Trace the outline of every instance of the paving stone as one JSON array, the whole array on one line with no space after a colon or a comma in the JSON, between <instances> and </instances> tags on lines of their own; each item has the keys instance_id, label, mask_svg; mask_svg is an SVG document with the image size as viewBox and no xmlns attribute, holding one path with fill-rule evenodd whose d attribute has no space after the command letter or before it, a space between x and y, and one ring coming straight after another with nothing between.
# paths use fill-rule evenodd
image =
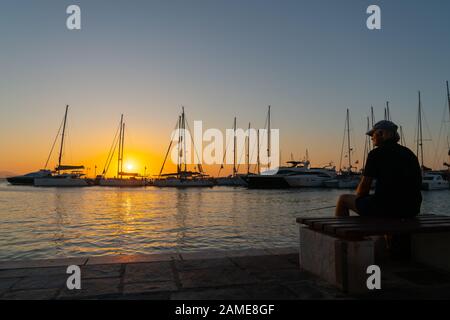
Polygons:
<instances>
[{"instance_id":1,"label":"paving stone","mask_svg":"<svg viewBox=\"0 0 450 320\"><path fill-rule=\"evenodd\" d=\"M69 290L65 288L61 291L57 298L60 299L74 299L95 298L93 297L102 298L107 298L111 296L115 296L120 295L119 284L120 286L120 278L103 278L99 279L91 279L82 281L80 290L75 289L73 290Z\"/></svg>"},{"instance_id":2,"label":"paving stone","mask_svg":"<svg viewBox=\"0 0 450 320\"><path fill-rule=\"evenodd\" d=\"M52 289L63 288L66 284L67 279L69 275L44 275L40 276L27 277L23 278L14 285L10 290L24 290L45 289Z\"/></svg>"},{"instance_id":3,"label":"paving stone","mask_svg":"<svg viewBox=\"0 0 450 320\"><path fill-rule=\"evenodd\" d=\"M313 279L315 277L310 274L305 272L301 272L300 269L278 269L252 268L248 268L244 270L252 276L262 281L297 281Z\"/></svg>"},{"instance_id":4,"label":"paving stone","mask_svg":"<svg viewBox=\"0 0 450 320\"><path fill-rule=\"evenodd\" d=\"M189 270L193 270L210 268L219 267L233 267L234 265L232 261L228 258L216 258L212 259L190 260L184 261L186 260L175 261L175 265L176 269L180 271Z\"/></svg>"},{"instance_id":5,"label":"paving stone","mask_svg":"<svg viewBox=\"0 0 450 320\"><path fill-rule=\"evenodd\" d=\"M4 294L0 297L0 299L5 300L49 300L54 299L58 292L58 289L41 289L39 290L26 290L10 291Z\"/></svg>"},{"instance_id":6,"label":"paving stone","mask_svg":"<svg viewBox=\"0 0 450 320\"><path fill-rule=\"evenodd\" d=\"M229 250L226 252L228 257L246 257L261 256L265 256L269 254L270 254L267 249L245 249L241 250Z\"/></svg>"},{"instance_id":7,"label":"paving stone","mask_svg":"<svg viewBox=\"0 0 450 320\"><path fill-rule=\"evenodd\" d=\"M54 275L66 275L67 267L50 267L34 268L30 268L10 269L0 270L0 279L6 278L23 277L43 276L43 275L47 276Z\"/></svg>"},{"instance_id":8,"label":"paving stone","mask_svg":"<svg viewBox=\"0 0 450 320\"><path fill-rule=\"evenodd\" d=\"M180 255L182 260L197 260L214 259L218 259L227 257L227 251L213 251L205 250L205 251L181 253Z\"/></svg>"},{"instance_id":9,"label":"paving stone","mask_svg":"<svg viewBox=\"0 0 450 320\"><path fill-rule=\"evenodd\" d=\"M298 266L289 260L284 256L279 256L273 255L271 256L267 255L265 256L241 257L233 257L230 259L240 267L240 268L245 269L261 270L262 269L268 270L269 269L297 269L298 271Z\"/></svg>"},{"instance_id":10,"label":"paving stone","mask_svg":"<svg viewBox=\"0 0 450 320\"><path fill-rule=\"evenodd\" d=\"M249 299L249 293L245 289L241 288L232 287L230 288L218 288L199 290L191 290L181 291L173 293L170 297L171 300L242 300Z\"/></svg>"},{"instance_id":11,"label":"paving stone","mask_svg":"<svg viewBox=\"0 0 450 320\"><path fill-rule=\"evenodd\" d=\"M142 294L160 292L176 291L177 289L175 282L171 281L156 281L154 282L148 282L134 283L124 284L123 293L124 295L131 294Z\"/></svg>"},{"instance_id":12,"label":"paving stone","mask_svg":"<svg viewBox=\"0 0 450 320\"><path fill-rule=\"evenodd\" d=\"M50 267L61 266L61 267L65 266L66 267L70 265L78 265L80 266L85 264L88 258L63 258L61 259L54 259L36 260L14 261L0 261L0 270L11 269L37 268Z\"/></svg>"},{"instance_id":13,"label":"paving stone","mask_svg":"<svg viewBox=\"0 0 450 320\"><path fill-rule=\"evenodd\" d=\"M295 247L291 247L273 248L269 248L265 249L269 254L276 255L288 255L293 254L298 256L299 254L299 247L297 246Z\"/></svg>"},{"instance_id":14,"label":"paving stone","mask_svg":"<svg viewBox=\"0 0 450 320\"><path fill-rule=\"evenodd\" d=\"M105 264L110 264L131 263L148 262L167 261L176 260L180 259L179 255L176 253L166 254L155 254L145 255L141 254L137 255L127 255L105 256L95 257L89 258L86 264L88 265Z\"/></svg>"},{"instance_id":15,"label":"paving stone","mask_svg":"<svg viewBox=\"0 0 450 320\"><path fill-rule=\"evenodd\" d=\"M20 278L7 278L5 279L1 279L0 282L0 295L1 295L7 291L16 283L22 279Z\"/></svg>"},{"instance_id":16,"label":"paving stone","mask_svg":"<svg viewBox=\"0 0 450 320\"><path fill-rule=\"evenodd\" d=\"M228 286L232 285L254 283L258 281L257 279L244 271L234 267L231 268L227 267L216 267L212 268L197 270L181 271L178 273L182 288L192 288L211 287Z\"/></svg>"},{"instance_id":17,"label":"paving stone","mask_svg":"<svg viewBox=\"0 0 450 320\"><path fill-rule=\"evenodd\" d=\"M83 266L81 269L81 275L82 279L103 278L110 278L119 277L121 276L121 272L123 265L121 264L107 264L105 265L91 265Z\"/></svg>"},{"instance_id":18,"label":"paving stone","mask_svg":"<svg viewBox=\"0 0 450 320\"><path fill-rule=\"evenodd\" d=\"M161 281L174 281L174 276L172 270L172 262L164 262L138 263L126 264L125 268L124 279L124 283L150 282Z\"/></svg>"}]
</instances>

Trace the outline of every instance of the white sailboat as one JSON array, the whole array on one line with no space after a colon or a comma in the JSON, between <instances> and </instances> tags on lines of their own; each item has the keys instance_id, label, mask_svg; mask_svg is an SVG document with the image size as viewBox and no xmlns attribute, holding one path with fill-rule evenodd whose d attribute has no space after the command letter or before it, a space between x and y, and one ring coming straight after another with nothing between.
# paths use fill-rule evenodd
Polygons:
<instances>
[{"instance_id":1,"label":"white sailboat","mask_svg":"<svg viewBox=\"0 0 450 320\"><path fill-rule=\"evenodd\" d=\"M361 175L357 173L352 170L354 167L352 161L351 155L353 150L351 146L350 133L350 120L349 109L347 109L344 139L347 138L347 150L348 168L341 168L339 174L334 178L324 182L323 185L330 188L349 189L356 189L361 179ZM343 151L342 149L341 154L341 162L342 164Z\"/></svg>"},{"instance_id":2,"label":"white sailboat","mask_svg":"<svg viewBox=\"0 0 450 320\"><path fill-rule=\"evenodd\" d=\"M237 156L236 143L236 129L237 125L236 120L236 116L234 119L234 125L233 130L234 134L233 139L233 171L231 175L224 177L217 177L215 180L217 185L222 186L245 186L248 184L245 180L246 175L238 174L238 168L236 165ZM249 137L247 137L248 150L247 151L247 164L249 164ZM223 163L220 168L219 173L220 175L220 170L223 169ZM225 160L226 155L226 149L224 156ZM249 132L250 130L250 123L249 125Z\"/></svg>"},{"instance_id":3,"label":"white sailboat","mask_svg":"<svg viewBox=\"0 0 450 320\"><path fill-rule=\"evenodd\" d=\"M117 132L114 138L112 147L109 154L104 168L102 174L98 179L98 185L102 186L115 187L140 187L145 186L146 182L144 178L137 173L125 172L123 169L125 133L125 124L123 120L123 115L122 113L118 130L120 132L117 140ZM112 159L118 146L118 157L117 172L117 176L112 178L105 178Z\"/></svg>"},{"instance_id":4,"label":"white sailboat","mask_svg":"<svg viewBox=\"0 0 450 320\"><path fill-rule=\"evenodd\" d=\"M418 129L417 150L417 154L419 157L419 150L420 154L422 173L422 189L430 191L435 190L440 190L449 189L449 181L445 180L444 177L445 173L441 171L433 171L428 168L424 165L423 152L424 154L423 148L422 125L422 111L420 91L419 92L419 100L418 123ZM447 97L449 110L450 112L450 94L447 80ZM449 151L449 157L450 155L450 149ZM450 171L450 165L449 168Z\"/></svg>"},{"instance_id":5,"label":"white sailboat","mask_svg":"<svg viewBox=\"0 0 450 320\"><path fill-rule=\"evenodd\" d=\"M81 165L63 165L62 163L67 119L68 110L69 106L67 104L65 112L63 123L63 127L60 146L60 150L58 160L58 164L51 176L37 177L34 180L34 185L40 187L83 187L92 185L93 181L84 177L85 175L83 171L85 166Z\"/></svg>"},{"instance_id":6,"label":"white sailboat","mask_svg":"<svg viewBox=\"0 0 450 320\"><path fill-rule=\"evenodd\" d=\"M191 143L191 141L186 141L186 119L184 109L182 106L182 112L177 121L177 126L179 135L178 140L177 173L169 173L163 174L164 167L172 145L172 140L170 143L158 177L153 181L153 185L157 187L176 187L180 188L189 187L212 187L214 184L213 180L206 175L203 171L200 162L197 166L199 171L191 171L187 170L186 147L186 143Z\"/></svg>"}]
</instances>

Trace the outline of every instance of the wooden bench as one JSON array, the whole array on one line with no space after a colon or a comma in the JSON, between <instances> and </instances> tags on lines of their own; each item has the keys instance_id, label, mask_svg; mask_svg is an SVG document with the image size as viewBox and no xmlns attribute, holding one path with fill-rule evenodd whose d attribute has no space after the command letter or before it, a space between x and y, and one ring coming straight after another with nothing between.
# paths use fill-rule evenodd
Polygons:
<instances>
[{"instance_id":1,"label":"wooden bench","mask_svg":"<svg viewBox=\"0 0 450 320\"><path fill-rule=\"evenodd\" d=\"M433 267L450 271L450 217L438 215L421 215L414 218L372 218L355 216L347 217L301 217L296 219L300 226L300 268L315 274L349 293L362 293L368 291L366 284L368 276L366 272L368 266L376 264L376 249L375 242L376 236L393 235L391 236L402 235L407 236L410 252L408 252L413 260Z\"/></svg>"}]
</instances>

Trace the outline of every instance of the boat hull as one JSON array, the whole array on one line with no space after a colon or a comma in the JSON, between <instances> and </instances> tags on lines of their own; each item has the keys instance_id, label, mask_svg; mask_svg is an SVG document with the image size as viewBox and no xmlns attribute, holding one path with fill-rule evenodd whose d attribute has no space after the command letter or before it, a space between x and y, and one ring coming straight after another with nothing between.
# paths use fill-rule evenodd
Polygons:
<instances>
[{"instance_id":1,"label":"boat hull","mask_svg":"<svg viewBox=\"0 0 450 320\"><path fill-rule=\"evenodd\" d=\"M10 184L15 185L33 185L34 183L34 179L36 178L28 177L22 177L18 176L20 177L10 177L6 179Z\"/></svg>"},{"instance_id":2,"label":"boat hull","mask_svg":"<svg viewBox=\"0 0 450 320\"><path fill-rule=\"evenodd\" d=\"M449 182L445 181L441 182L430 182L432 183L424 182L422 184L422 190L430 191L435 190L445 190L450 188Z\"/></svg>"},{"instance_id":3,"label":"boat hull","mask_svg":"<svg viewBox=\"0 0 450 320\"><path fill-rule=\"evenodd\" d=\"M113 178L109 179L103 179L99 180L98 184L99 186L112 187L142 187L146 185L146 184L145 180L131 179L116 179Z\"/></svg>"},{"instance_id":4,"label":"boat hull","mask_svg":"<svg viewBox=\"0 0 450 320\"><path fill-rule=\"evenodd\" d=\"M255 189L279 189L290 188L289 184L286 181L284 176L272 175L251 175L253 176L248 176L247 180L248 182L248 188Z\"/></svg>"},{"instance_id":5,"label":"boat hull","mask_svg":"<svg viewBox=\"0 0 450 320\"><path fill-rule=\"evenodd\" d=\"M221 186L247 186L247 182L241 177L238 176L234 177L226 177L216 178L216 185Z\"/></svg>"},{"instance_id":6,"label":"boat hull","mask_svg":"<svg viewBox=\"0 0 450 320\"><path fill-rule=\"evenodd\" d=\"M209 180L189 180L169 179L157 179L153 181L153 186L160 187L174 187L178 188L195 187L210 187L214 186L214 185L213 181Z\"/></svg>"},{"instance_id":7,"label":"boat hull","mask_svg":"<svg viewBox=\"0 0 450 320\"><path fill-rule=\"evenodd\" d=\"M86 187L91 185L90 181L88 179L72 178L37 178L35 179L34 180L34 185L38 187Z\"/></svg>"},{"instance_id":8,"label":"boat hull","mask_svg":"<svg viewBox=\"0 0 450 320\"><path fill-rule=\"evenodd\" d=\"M291 188L312 187L310 188L318 187L322 187L324 182L325 181L330 178L311 177L303 176L288 176L284 178Z\"/></svg>"}]
</instances>

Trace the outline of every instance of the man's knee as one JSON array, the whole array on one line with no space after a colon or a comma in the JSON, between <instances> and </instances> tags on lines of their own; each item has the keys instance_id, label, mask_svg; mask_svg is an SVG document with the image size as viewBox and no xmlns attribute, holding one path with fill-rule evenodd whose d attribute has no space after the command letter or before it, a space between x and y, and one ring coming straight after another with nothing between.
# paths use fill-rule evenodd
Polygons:
<instances>
[{"instance_id":1,"label":"man's knee","mask_svg":"<svg viewBox=\"0 0 450 320\"><path fill-rule=\"evenodd\" d=\"M342 194L344 195L340 195L338 201L339 204L349 205L352 200L353 196L354 195L346 194Z\"/></svg>"}]
</instances>

